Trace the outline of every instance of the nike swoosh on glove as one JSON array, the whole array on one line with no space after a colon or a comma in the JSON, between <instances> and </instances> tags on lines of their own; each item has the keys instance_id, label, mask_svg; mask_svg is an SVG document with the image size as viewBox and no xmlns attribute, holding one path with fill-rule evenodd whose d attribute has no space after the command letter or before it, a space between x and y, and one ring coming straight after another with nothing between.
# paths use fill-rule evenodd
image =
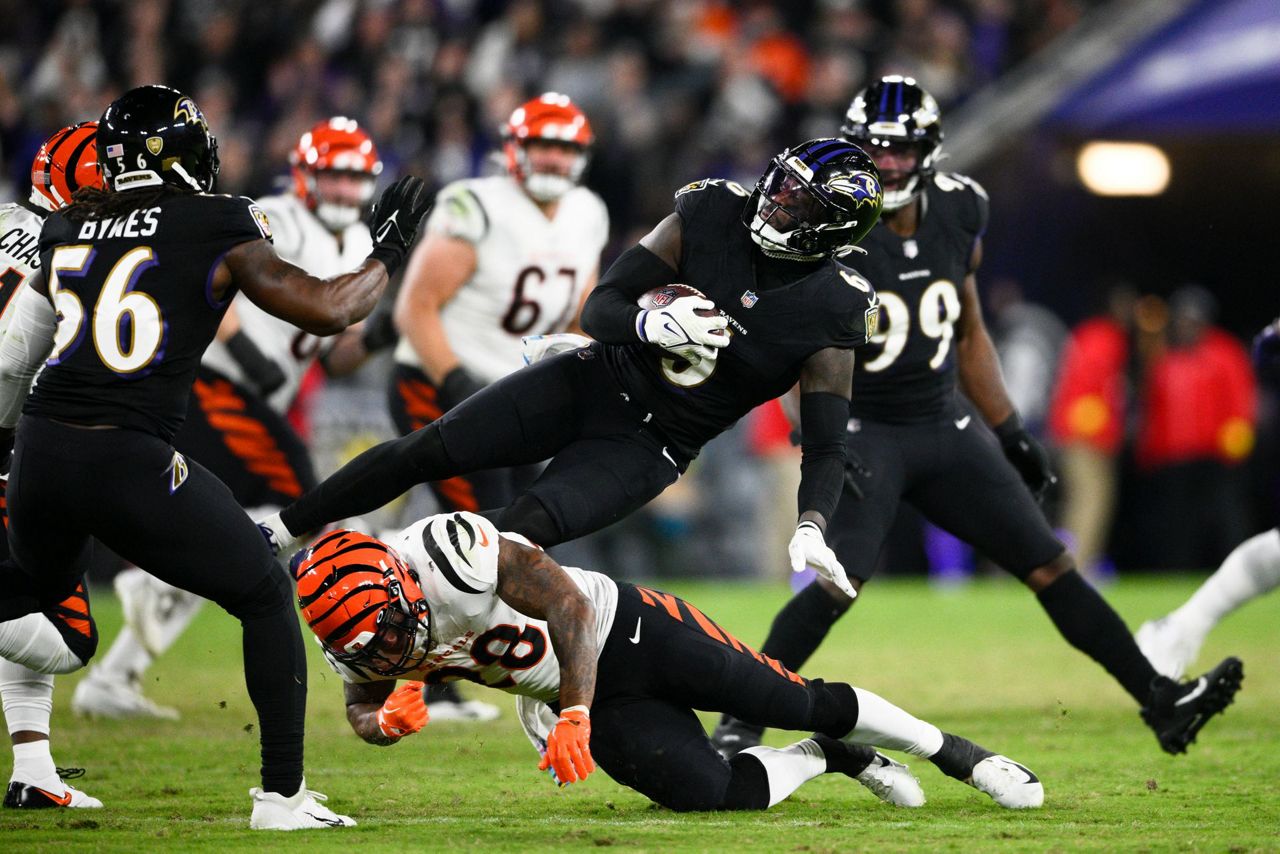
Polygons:
<instances>
[{"instance_id":1,"label":"nike swoosh on glove","mask_svg":"<svg viewBox=\"0 0 1280 854\"><path fill-rule=\"evenodd\" d=\"M381 261L387 269L388 276L392 276L403 263L411 246L416 238L420 223L432 206L432 199L423 180L415 176L408 175L399 179L382 193L371 214L369 225L374 241L374 248L368 257Z\"/></svg>"},{"instance_id":2,"label":"nike swoosh on glove","mask_svg":"<svg viewBox=\"0 0 1280 854\"><path fill-rule=\"evenodd\" d=\"M377 713L376 719L382 734L390 738L399 738L419 732L428 722L429 715L424 698L424 683L420 681L411 681L396 689L386 700Z\"/></svg>"},{"instance_id":3,"label":"nike swoosh on glove","mask_svg":"<svg viewBox=\"0 0 1280 854\"><path fill-rule=\"evenodd\" d=\"M793 572L800 573L808 566L813 567L819 576L826 579L851 598L856 598L857 593L848 580L845 570L833 551L826 543L822 533L817 524L811 521L806 521L799 524L788 547L788 552Z\"/></svg>"},{"instance_id":4,"label":"nike swoosh on glove","mask_svg":"<svg viewBox=\"0 0 1280 854\"><path fill-rule=\"evenodd\" d=\"M636 328L640 339L681 357L695 364L704 358L705 348L721 348L728 345L729 338L725 331L729 321L722 315L703 316L698 313L715 311L715 304L703 297L685 296L676 299L667 307L641 311L636 320Z\"/></svg>"},{"instance_id":5,"label":"nike swoosh on glove","mask_svg":"<svg viewBox=\"0 0 1280 854\"><path fill-rule=\"evenodd\" d=\"M584 706L575 706L562 711L547 740L546 752L539 764L539 770L553 769L561 785L585 780L596 768L590 752L590 738L591 730L588 709Z\"/></svg>"}]
</instances>

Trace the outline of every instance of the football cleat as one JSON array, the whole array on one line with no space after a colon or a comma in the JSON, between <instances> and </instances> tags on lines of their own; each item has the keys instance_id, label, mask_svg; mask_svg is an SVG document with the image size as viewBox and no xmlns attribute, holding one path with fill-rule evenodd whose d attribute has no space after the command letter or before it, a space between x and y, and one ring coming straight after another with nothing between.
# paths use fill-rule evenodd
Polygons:
<instances>
[{"instance_id":1,"label":"football cleat","mask_svg":"<svg viewBox=\"0 0 1280 854\"><path fill-rule=\"evenodd\" d=\"M161 655L202 604L204 600L197 595L173 586L139 569L131 568L118 573L115 578L114 587L122 608L125 623L134 633L145 650L153 657Z\"/></svg>"},{"instance_id":2,"label":"football cleat","mask_svg":"<svg viewBox=\"0 0 1280 854\"><path fill-rule=\"evenodd\" d=\"M722 716L710 739L713 746L727 761L746 749L759 745L762 741L764 727L748 724L727 714Z\"/></svg>"},{"instance_id":3,"label":"football cleat","mask_svg":"<svg viewBox=\"0 0 1280 854\"><path fill-rule=\"evenodd\" d=\"M1159 674L1175 680L1181 679L1190 665L1197 659L1203 639L1185 631L1169 615L1161 618L1143 623L1134 637L1141 651Z\"/></svg>"},{"instance_id":4,"label":"football cleat","mask_svg":"<svg viewBox=\"0 0 1280 854\"><path fill-rule=\"evenodd\" d=\"M16 772L10 779L3 802L3 807L23 809L69 808L102 808L103 802L66 784L63 777L73 778L83 776L85 770L57 768L55 775L40 779L27 779Z\"/></svg>"},{"instance_id":5,"label":"football cleat","mask_svg":"<svg viewBox=\"0 0 1280 854\"><path fill-rule=\"evenodd\" d=\"M497 719L501 713L498 706L476 700L465 700L452 683L429 686L427 690L427 707L430 719L435 722L446 721L475 722L485 722Z\"/></svg>"},{"instance_id":6,"label":"football cleat","mask_svg":"<svg viewBox=\"0 0 1280 854\"><path fill-rule=\"evenodd\" d=\"M925 795L918 779L912 774L907 766L877 752L874 759L865 769L855 776L856 780L880 799L896 806L913 808L923 806L926 802Z\"/></svg>"},{"instance_id":7,"label":"football cleat","mask_svg":"<svg viewBox=\"0 0 1280 854\"><path fill-rule=\"evenodd\" d=\"M290 797L256 788L250 789L253 807L250 823L251 830L289 830L346 827L358 824L351 817L337 814L322 804L328 796L306 789L305 779L298 792Z\"/></svg>"},{"instance_id":8,"label":"football cleat","mask_svg":"<svg viewBox=\"0 0 1280 854\"><path fill-rule=\"evenodd\" d=\"M1243 664L1238 658L1228 657L1210 671L1192 682L1180 683L1160 675L1153 680L1150 699L1141 711L1142 718L1154 731L1162 749L1171 754L1183 754L1206 723L1232 703L1241 686L1243 678Z\"/></svg>"},{"instance_id":9,"label":"football cleat","mask_svg":"<svg viewBox=\"0 0 1280 854\"><path fill-rule=\"evenodd\" d=\"M965 782L988 795L1000 806L1012 809L1038 808L1044 804L1043 786L1036 775L1024 766L1002 755L992 755L974 765L972 776Z\"/></svg>"},{"instance_id":10,"label":"football cleat","mask_svg":"<svg viewBox=\"0 0 1280 854\"><path fill-rule=\"evenodd\" d=\"M138 718L149 718L165 720L178 720L180 715L177 709L157 704L142 694L140 686L135 680L116 681L104 675L96 669L92 669L77 685L72 698L72 710L82 717L115 719Z\"/></svg>"}]
</instances>

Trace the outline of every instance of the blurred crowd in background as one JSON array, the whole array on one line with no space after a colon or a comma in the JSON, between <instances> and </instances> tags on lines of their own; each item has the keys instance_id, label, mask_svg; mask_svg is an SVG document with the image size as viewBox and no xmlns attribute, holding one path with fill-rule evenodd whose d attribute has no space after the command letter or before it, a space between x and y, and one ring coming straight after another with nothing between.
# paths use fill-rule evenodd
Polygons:
<instances>
[{"instance_id":1,"label":"blurred crowd in background","mask_svg":"<svg viewBox=\"0 0 1280 854\"><path fill-rule=\"evenodd\" d=\"M670 211L672 191L696 177L723 176L751 186L775 151L804 138L836 134L851 95L881 73L912 74L949 109L1068 31L1101 0L786 0L730 3L711 0L188 0L0 0L6 35L0 47L0 200L24 196L32 155L52 129L96 116L114 96L136 84L164 81L196 97L220 142L220 191L258 196L281 190L297 138L320 117L348 114L372 134L386 165L383 181L411 171L438 185L492 170L499 127L516 105L541 90L564 91L587 112L597 136L587 182L608 204L614 234L604 264ZM1097 578L1113 568L1206 568L1271 517L1254 452L1259 394L1241 341L1214 327L1214 297L1192 286L1161 300L1116 281L1108 311L1071 329L1049 309L1023 300L1017 281L979 279L1013 398L1025 416L1054 445L1064 481L1049 510ZM793 522L798 455L777 412L764 409L709 446L693 471L643 513L579 546L600 567L626 578L658 574L779 575ZM345 384L309 396L302 412L324 471L392 430L382 414L382 362ZM963 575L982 562L905 511L885 556L886 571Z\"/></svg>"}]
</instances>

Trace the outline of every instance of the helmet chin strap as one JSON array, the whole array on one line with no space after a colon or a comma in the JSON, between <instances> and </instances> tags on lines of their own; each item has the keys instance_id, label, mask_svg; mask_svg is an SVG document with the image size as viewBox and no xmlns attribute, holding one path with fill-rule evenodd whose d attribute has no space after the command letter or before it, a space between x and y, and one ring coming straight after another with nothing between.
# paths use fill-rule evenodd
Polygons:
<instances>
[{"instance_id":1,"label":"helmet chin strap","mask_svg":"<svg viewBox=\"0 0 1280 854\"><path fill-rule=\"evenodd\" d=\"M194 190L198 192L203 192L205 188L188 173L182 166L180 162L174 161L170 167L177 174Z\"/></svg>"}]
</instances>

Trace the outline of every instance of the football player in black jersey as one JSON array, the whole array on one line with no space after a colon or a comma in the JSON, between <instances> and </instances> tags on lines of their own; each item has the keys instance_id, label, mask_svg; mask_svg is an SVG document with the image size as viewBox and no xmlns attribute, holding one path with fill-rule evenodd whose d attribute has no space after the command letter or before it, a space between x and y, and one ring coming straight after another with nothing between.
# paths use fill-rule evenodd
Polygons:
<instances>
[{"instance_id":1,"label":"football player in black jersey","mask_svg":"<svg viewBox=\"0 0 1280 854\"><path fill-rule=\"evenodd\" d=\"M798 527L790 548L793 566L807 563L850 593L843 571L822 537L843 483L845 430L855 348L865 343L880 313L873 289L847 263L848 252L871 228L879 214L882 193L875 167L863 151L846 141L820 138L796 146L775 157L753 193L725 180L701 180L676 192L676 210L612 265L588 300L580 322L598 343L546 359L493 384L421 430L368 451L264 524L279 546L336 519L370 512L414 485L483 469L552 460L535 483L497 516L499 526L547 547L595 531L639 508L676 480L703 445L757 405L800 385L804 439ZM706 296L687 295L646 311L636 305L641 295L672 283L685 283Z\"/></svg>"},{"instance_id":2,"label":"football player in black jersey","mask_svg":"<svg viewBox=\"0 0 1280 854\"><path fill-rule=\"evenodd\" d=\"M1025 429L1006 392L992 342L983 323L975 273L980 262L988 205L984 189L964 175L936 172L942 138L940 114L935 100L910 78L885 77L854 97L841 132L868 151L878 166L885 188L884 217L863 242L869 252L849 261L878 288L883 320L867 356L858 359L846 438L853 479L830 526L830 537L855 589L871 577L900 502L907 501L933 523L969 543L1027 584L1067 641L1102 665L1133 696L1166 752L1182 753L1208 718L1228 706L1240 684L1242 668L1238 659L1228 659L1200 680L1182 686L1156 674L1120 618L1076 570L1073 558L1056 538L1036 502L1055 480L1046 452ZM761 651L798 671L854 599L821 578L795 596L780 612ZM716 733L717 746L728 754L759 742L760 728L724 719Z\"/></svg>"},{"instance_id":3,"label":"football player in black jersey","mask_svg":"<svg viewBox=\"0 0 1280 854\"><path fill-rule=\"evenodd\" d=\"M107 107L98 125L98 160L109 189L81 189L69 206L48 216L40 236L41 273L17 296L16 315L0 353L0 439L17 432L8 495L10 560L0 566L0 621L43 609L68 596L81 579L94 538L142 569L221 605L242 623L246 684L258 714L262 759L262 789L254 789L251 828L286 829L354 824L318 803L303 782L303 732L306 692L305 656L287 578L228 489L197 462L174 450L170 443L182 420L198 363L235 291L313 334L334 334L367 315L404 258L430 200L420 179L406 177L385 192L374 214L375 247L364 263L351 273L321 281L279 258L271 246L269 222L249 199L211 194L218 168L216 143L194 100L166 86L134 88ZM47 356L48 362L29 397L30 380Z\"/></svg>"}]
</instances>

